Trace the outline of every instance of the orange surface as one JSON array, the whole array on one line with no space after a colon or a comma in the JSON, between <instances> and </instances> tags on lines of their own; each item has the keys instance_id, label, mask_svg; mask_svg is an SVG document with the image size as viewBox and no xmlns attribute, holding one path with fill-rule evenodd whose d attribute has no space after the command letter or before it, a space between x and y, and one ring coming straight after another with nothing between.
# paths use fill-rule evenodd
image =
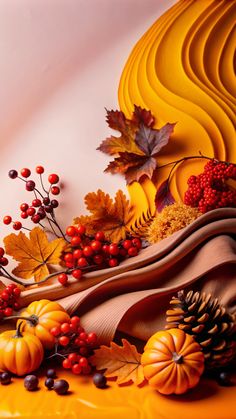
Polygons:
<instances>
[{"instance_id":1,"label":"orange surface","mask_svg":"<svg viewBox=\"0 0 236 419\"><path fill-rule=\"evenodd\" d=\"M23 379L15 378L10 386L0 386L0 418L20 417L21 419L32 418L46 418L55 419L59 417L63 419L127 419L226 419L235 419L236 406L235 387L219 387L214 381L202 379L199 386L186 395L180 396L162 396L146 384L143 388L132 386L118 387L114 382L110 382L106 390L97 389L92 383L91 377L77 377L64 370L59 370L58 377L69 380L71 392L67 395L60 396L44 387L44 375L40 380L39 390L35 392L28 392L23 385Z\"/></svg>"}]
</instances>

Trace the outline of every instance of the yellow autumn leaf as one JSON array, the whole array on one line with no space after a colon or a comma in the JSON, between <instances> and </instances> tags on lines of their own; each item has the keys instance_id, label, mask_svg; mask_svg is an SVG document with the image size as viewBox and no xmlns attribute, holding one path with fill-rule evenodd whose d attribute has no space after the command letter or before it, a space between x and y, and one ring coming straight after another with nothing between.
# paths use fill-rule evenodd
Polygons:
<instances>
[{"instance_id":1,"label":"yellow autumn leaf","mask_svg":"<svg viewBox=\"0 0 236 419\"><path fill-rule=\"evenodd\" d=\"M85 197L85 203L88 210L90 211L91 215L81 216L74 219L74 224L81 224L86 226L87 233L92 235L101 230L104 231L106 238L114 242L118 242L126 237L127 232L129 231L128 227L133 215L133 210L124 193L120 190L118 190L113 201L109 195L104 193L100 188L97 192L88 193Z\"/></svg>"},{"instance_id":2,"label":"yellow autumn leaf","mask_svg":"<svg viewBox=\"0 0 236 419\"><path fill-rule=\"evenodd\" d=\"M122 339L122 346L117 345L116 343L112 342L110 347L103 345L98 349L94 351L94 355L90 357L91 363L95 366L97 370L102 370L106 369L105 376L110 378L117 377L117 384L124 384L132 381L134 384L138 385L142 384L145 380L143 372L143 368L141 364L141 354L138 353L136 347L130 344L126 339Z\"/></svg>"},{"instance_id":3,"label":"yellow autumn leaf","mask_svg":"<svg viewBox=\"0 0 236 419\"><path fill-rule=\"evenodd\" d=\"M5 237L4 242L6 253L14 258L19 263L17 267L12 270L13 274L20 278L27 279L34 277L35 281L37 282L46 277L51 271L51 265L59 265L60 261L60 257L66 243L61 237L49 242L46 234L40 227L35 227L30 233L28 238L22 231L17 235L13 233Z\"/></svg>"}]
</instances>

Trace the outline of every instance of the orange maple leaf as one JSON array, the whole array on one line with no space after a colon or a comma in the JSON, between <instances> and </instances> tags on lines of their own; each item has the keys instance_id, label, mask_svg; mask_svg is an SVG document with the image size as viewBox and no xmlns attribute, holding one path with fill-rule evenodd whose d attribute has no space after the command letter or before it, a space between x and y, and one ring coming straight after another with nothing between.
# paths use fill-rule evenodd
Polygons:
<instances>
[{"instance_id":1,"label":"orange maple leaf","mask_svg":"<svg viewBox=\"0 0 236 419\"><path fill-rule=\"evenodd\" d=\"M73 223L85 225L87 230L88 234L94 234L100 230L104 231L106 238L114 242L119 242L120 240L125 238L128 231L128 227L133 215L133 211L131 206L124 193L120 190L118 190L113 202L110 196L99 189L97 192L88 193L85 197L85 203L87 208L91 213L92 215L76 217Z\"/></svg>"},{"instance_id":2,"label":"orange maple leaf","mask_svg":"<svg viewBox=\"0 0 236 419\"><path fill-rule=\"evenodd\" d=\"M27 279L34 277L35 281L37 282L46 277L51 271L51 265L58 265L60 262L60 256L66 244L63 238L58 238L50 242L48 240L45 232L40 228L36 226L30 233L28 238L24 233L21 232L17 235L13 233L4 238L5 249L7 254L11 256L17 261L19 262L18 266L13 269L13 274L20 278Z\"/></svg>"},{"instance_id":3,"label":"orange maple leaf","mask_svg":"<svg viewBox=\"0 0 236 419\"><path fill-rule=\"evenodd\" d=\"M110 347L103 345L98 349L94 351L94 355L90 357L91 363L95 366L97 370L102 370L106 369L105 376L110 378L117 377L117 384L124 384L132 381L134 384L138 385L142 384L145 380L143 372L143 368L141 364L141 354L138 353L136 347L130 344L126 339L122 339L122 346L117 345L116 343L112 342Z\"/></svg>"}]
</instances>

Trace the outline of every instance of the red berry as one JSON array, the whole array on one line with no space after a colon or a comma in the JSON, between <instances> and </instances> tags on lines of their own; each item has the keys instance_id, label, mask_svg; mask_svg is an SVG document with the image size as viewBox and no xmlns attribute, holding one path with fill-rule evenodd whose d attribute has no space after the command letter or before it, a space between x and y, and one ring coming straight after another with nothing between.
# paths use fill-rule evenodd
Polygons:
<instances>
[{"instance_id":1,"label":"red berry","mask_svg":"<svg viewBox=\"0 0 236 419\"><path fill-rule=\"evenodd\" d=\"M39 214L36 214L31 217L32 222L34 222L36 224L40 222L41 220L41 218Z\"/></svg>"},{"instance_id":2,"label":"red berry","mask_svg":"<svg viewBox=\"0 0 236 419\"><path fill-rule=\"evenodd\" d=\"M116 267L118 264L118 260L116 258L112 258L108 260L110 261L108 262L110 267Z\"/></svg>"},{"instance_id":3,"label":"red berry","mask_svg":"<svg viewBox=\"0 0 236 419\"><path fill-rule=\"evenodd\" d=\"M50 203L50 198L48 197L44 197L43 200L43 204L45 205L49 205Z\"/></svg>"},{"instance_id":4,"label":"red berry","mask_svg":"<svg viewBox=\"0 0 236 419\"><path fill-rule=\"evenodd\" d=\"M78 259L82 257L82 250L78 249L76 249L75 251L74 249L73 255L73 259Z\"/></svg>"},{"instance_id":5,"label":"red berry","mask_svg":"<svg viewBox=\"0 0 236 419\"><path fill-rule=\"evenodd\" d=\"M130 240L124 240L122 244L123 248L127 250L132 246L132 241Z\"/></svg>"},{"instance_id":6,"label":"red berry","mask_svg":"<svg viewBox=\"0 0 236 419\"><path fill-rule=\"evenodd\" d=\"M12 217L7 215L7 217L6 215L3 219L3 223L6 225L9 225L12 221Z\"/></svg>"},{"instance_id":7,"label":"red berry","mask_svg":"<svg viewBox=\"0 0 236 419\"><path fill-rule=\"evenodd\" d=\"M31 171L27 168L23 168L22 170L21 168L21 176L25 178L27 178L31 175Z\"/></svg>"},{"instance_id":8,"label":"red berry","mask_svg":"<svg viewBox=\"0 0 236 419\"><path fill-rule=\"evenodd\" d=\"M58 278L58 282L59 282L63 285L65 285L68 281L68 277L65 273L61 273L60 275L59 273L57 280Z\"/></svg>"},{"instance_id":9,"label":"red berry","mask_svg":"<svg viewBox=\"0 0 236 419\"><path fill-rule=\"evenodd\" d=\"M75 236L77 232L76 227L72 226L69 226L68 228L67 226L66 233L69 237L71 237Z\"/></svg>"},{"instance_id":10,"label":"red berry","mask_svg":"<svg viewBox=\"0 0 236 419\"><path fill-rule=\"evenodd\" d=\"M78 246L81 242L81 237L79 236L73 236L71 239L71 245L74 246Z\"/></svg>"},{"instance_id":11,"label":"red berry","mask_svg":"<svg viewBox=\"0 0 236 419\"><path fill-rule=\"evenodd\" d=\"M13 309L11 307L7 307L4 311L4 315L7 316L11 316L13 313Z\"/></svg>"},{"instance_id":12,"label":"red berry","mask_svg":"<svg viewBox=\"0 0 236 419\"><path fill-rule=\"evenodd\" d=\"M60 335L61 331L60 327L56 326L54 327L50 330L50 333L55 337L59 335Z\"/></svg>"},{"instance_id":13,"label":"red berry","mask_svg":"<svg viewBox=\"0 0 236 419\"><path fill-rule=\"evenodd\" d=\"M68 369L69 369L73 366L72 365L69 359L67 358L63 360L62 364L63 368Z\"/></svg>"},{"instance_id":14,"label":"red berry","mask_svg":"<svg viewBox=\"0 0 236 419\"><path fill-rule=\"evenodd\" d=\"M26 211L22 211L24 212L21 212L21 218L23 219L27 219L28 217L28 215Z\"/></svg>"},{"instance_id":15,"label":"red berry","mask_svg":"<svg viewBox=\"0 0 236 419\"><path fill-rule=\"evenodd\" d=\"M35 182L31 180L30 180L26 182L25 187L27 191L33 191L35 188Z\"/></svg>"},{"instance_id":16,"label":"red berry","mask_svg":"<svg viewBox=\"0 0 236 419\"><path fill-rule=\"evenodd\" d=\"M97 337L96 333L92 332L88 334L87 341L89 344L95 344L97 341Z\"/></svg>"},{"instance_id":17,"label":"red berry","mask_svg":"<svg viewBox=\"0 0 236 419\"><path fill-rule=\"evenodd\" d=\"M59 176L56 174L51 174L48 176L48 180L50 184L55 184L59 182Z\"/></svg>"},{"instance_id":18,"label":"red berry","mask_svg":"<svg viewBox=\"0 0 236 419\"><path fill-rule=\"evenodd\" d=\"M79 361L79 365L82 367L86 367L88 365L88 361L85 357L81 357Z\"/></svg>"},{"instance_id":19,"label":"red berry","mask_svg":"<svg viewBox=\"0 0 236 419\"><path fill-rule=\"evenodd\" d=\"M32 201L32 206L35 207L40 207L42 203L40 199L37 198Z\"/></svg>"},{"instance_id":20,"label":"red berry","mask_svg":"<svg viewBox=\"0 0 236 419\"><path fill-rule=\"evenodd\" d=\"M16 310L16 311L20 309L20 304L18 302L14 302L13 305L14 310Z\"/></svg>"},{"instance_id":21,"label":"red berry","mask_svg":"<svg viewBox=\"0 0 236 419\"><path fill-rule=\"evenodd\" d=\"M5 257L1 257L0 260L0 265L5 266L7 266L9 262L7 258Z\"/></svg>"},{"instance_id":22,"label":"red berry","mask_svg":"<svg viewBox=\"0 0 236 419\"><path fill-rule=\"evenodd\" d=\"M92 256L93 252L93 250L91 246L86 246L83 248L83 252L84 256L88 257Z\"/></svg>"},{"instance_id":23,"label":"red berry","mask_svg":"<svg viewBox=\"0 0 236 419\"><path fill-rule=\"evenodd\" d=\"M77 375L78 375L80 374L82 370L82 366L77 363L73 365L72 368L72 372Z\"/></svg>"},{"instance_id":24,"label":"red berry","mask_svg":"<svg viewBox=\"0 0 236 419\"><path fill-rule=\"evenodd\" d=\"M15 297L18 298L19 297L21 293L21 289L20 288L16 286L13 290L12 292ZM12 286L13 288L13 285Z\"/></svg>"},{"instance_id":25,"label":"red berry","mask_svg":"<svg viewBox=\"0 0 236 419\"><path fill-rule=\"evenodd\" d=\"M85 226L81 225L78 225L77 228L77 232L81 235L85 234L86 230Z\"/></svg>"},{"instance_id":26,"label":"red berry","mask_svg":"<svg viewBox=\"0 0 236 419\"><path fill-rule=\"evenodd\" d=\"M63 323L62 323L60 327L62 333L68 333L70 331L70 327L69 323L65 323L67 322Z\"/></svg>"},{"instance_id":27,"label":"red berry","mask_svg":"<svg viewBox=\"0 0 236 419\"><path fill-rule=\"evenodd\" d=\"M3 248L1 246L0 249L0 258L2 258L4 256L5 252Z\"/></svg>"},{"instance_id":28,"label":"red berry","mask_svg":"<svg viewBox=\"0 0 236 419\"><path fill-rule=\"evenodd\" d=\"M83 346L81 347L80 347L79 351L81 356L84 357L88 356L89 351L87 347Z\"/></svg>"},{"instance_id":29,"label":"red berry","mask_svg":"<svg viewBox=\"0 0 236 419\"><path fill-rule=\"evenodd\" d=\"M90 374L92 369L90 365L86 365L88 366L82 368L82 372L85 376L86 375Z\"/></svg>"},{"instance_id":30,"label":"red berry","mask_svg":"<svg viewBox=\"0 0 236 419\"><path fill-rule=\"evenodd\" d=\"M77 354L75 353L71 353L68 355L68 359L72 364L76 362L77 360Z\"/></svg>"},{"instance_id":31,"label":"red berry","mask_svg":"<svg viewBox=\"0 0 236 419\"><path fill-rule=\"evenodd\" d=\"M97 251L101 250L102 246L101 242L97 240L95 240L91 242L91 247L93 251Z\"/></svg>"},{"instance_id":32,"label":"red berry","mask_svg":"<svg viewBox=\"0 0 236 419\"><path fill-rule=\"evenodd\" d=\"M12 283L8 285L7 285L6 289L8 293L9 292L11 294L12 294L14 289L17 288L17 285Z\"/></svg>"},{"instance_id":33,"label":"red berry","mask_svg":"<svg viewBox=\"0 0 236 419\"><path fill-rule=\"evenodd\" d=\"M29 216L33 216L36 212L35 208L33 207L29 207L26 212L27 212L28 217Z\"/></svg>"},{"instance_id":34,"label":"red berry","mask_svg":"<svg viewBox=\"0 0 236 419\"><path fill-rule=\"evenodd\" d=\"M122 248L120 249L119 250L119 255L121 255L124 259L127 255L127 251L128 252L126 249Z\"/></svg>"},{"instance_id":35,"label":"red berry","mask_svg":"<svg viewBox=\"0 0 236 419\"><path fill-rule=\"evenodd\" d=\"M82 331L79 335L79 339L83 341L86 341L87 337L87 333L83 332Z\"/></svg>"},{"instance_id":36,"label":"red berry","mask_svg":"<svg viewBox=\"0 0 236 419\"><path fill-rule=\"evenodd\" d=\"M74 268L74 262L65 262L66 267L70 269L73 268Z\"/></svg>"},{"instance_id":37,"label":"red berry","mask_svg":"<svg viewBox=\"0 0 236 419\"><path fill-rule=\"evenodd\" d=\"M100 231L95 234L95 239L99 241L104 241L105 237L105 235L103 231Z\"/></svg>"},{"instance_id":38,"label":"red berry","mask_svg":"<svg viewBox=\"0 0 236 419\"><path fill-rule=\"evenodd\" d=\"M100 254L98 254L93 257L93 261L94 261L96 265L101 265L103 262L103 256Z\"/></svg>"},{"instance_id":39,"label":"red berry","mask_svg":"<svg viewBox=\"0 0 236 419\"><path fill-rule=\"evenodd\" d=\"M82 267L86 267L88 264L87 260L85 259L87 258L82 257L78 259L77 265L82 268Z\"/></svg>"},{"instance_id":40,"label":"red berry","mask_svg":"<svg viewBox=\"0 0 236 419\"><path fill-rule=\"evenodd\" d=\"M21 222L17 221L13 223L13 229L15 230L19 230L23 227L22 226Z\"/></svg>"},{"instance_id":41,"label":"red berry","mask_svg":"<svg viewBox=\"0 0 236 419\"><path fill-rule=\"evenodd\" d=\"M80 323L80 318L77 316L73 316L70 320L71 324L76 326L77 327Z\"/></svg>"},{"instance_id":42,"label":"red berry","mask_svg":"<svg viewBox=\"0 0 236 419\"><path fill-rule=\"evenodd\" d=\"M73 254L69 252L65 254L64 257L64 261L67 262L73 262L74 258L73 259Z\"/></svg>"},{"instance_id":43,"label":"red berry","mask_svg":"<svg viewBox=\"0 0 236 419\"><path fill-rule=\"evenodd\" d=\"M132 238L132 243L134 247L138 247L136 248L141 249L142 245L141 240L138 238L134 238L133 240Z\"/></svg>"},{"instance_id":44,"label":"red berry","mask_svg":"<svg viewBox=\"0 0 236 419\"><path fill-rule=\"evenodd\" d=\"M20 206L20 210L23 212L26 212L29 207L30 206L26 203L22 203Z\"/></svg>"},{"instance_id":45,"label":"red berry","mask_svg":"<svg viewBox=\"0 0 236 419\"><path fill-rule=\"evenodd\" d=\"M1 293L1 297L4 301L8 301L10 296L8 292L5 290Z\"/></svg>"},{"instance_id":46,"label":"red berry","mask_svg":"<svg viewBox=\"0 0 236 419\"><path fill-rule=\"evenodd\" d=\"M58 341L61 346L67 346L69 344L70 340L68 336L63 336L59 337Z\"/></svg>"},{"instance_id":47,"label":"red berry","mask_svg":"<svg viewBox=\"0 0 236 419\"><path fill-rule=\"evenodd\" d=\"M109 254L109 245L105 244L106 245L103 245L102 249L105 254Z\"/></svg>"},{"instance_id":48,"label":"red berry","mask_svg":"<svg viewBox=\"0 0 236 419\"><path fill-rule=\"evenodd\" d=\"M110 243L109 250L110 255L114 255L114 256L119 254L119 249L117 244L113 243L111 245Z\"/></svg>"},{"instance_id":49,"label":"red berry","mask_svg":"<svg viewBox=\"0 0 236 419\"><path fill-rule=\"evenodd\" d=\"M128 249L128 255L131 257L137 256L138 252L138 251L137 247L132 247Z\"/></svg>"},{"instance_id":50,"label":"red berry","mask_svg":"<svg viewBox=\"0 0 236 419\"><path fill-rule=\"evenodd\" d=\"M76 269L72 271L72 275L75 279L79 280L80 279L82 275L82 271L80 269Z\"/></svg>"},{"instance_id":51,"label":"red berry","mask_svg":"<svg viewBox=\"0 0 236 419\"><path fill-rule=\"evenodd\" d=\"M54 195L56 195L60 194L60 188L56 186L53 186L51 189L51 193Z\"/></svg>"},{"instance_id":52,"label":"red berry","mask_svg":"<svg viewBox=\"0 0 236 419\"><path fill-rule=\"evenodd\" d=\"M83 332L84 332L84 328L80 326L79 326L77 330L78 335L79 334Z\"/></svg>"},{"instance_id":53,"label":"red berry","mask_svg":"<svg viewBox=\"0 0 236 419\"><path fill-rule=\"evenodd\" d=\"M39 165L40 166L37 166L35 170L37 174L43 174L44 172L44 167Z\"/></svg>"}]
</instances>

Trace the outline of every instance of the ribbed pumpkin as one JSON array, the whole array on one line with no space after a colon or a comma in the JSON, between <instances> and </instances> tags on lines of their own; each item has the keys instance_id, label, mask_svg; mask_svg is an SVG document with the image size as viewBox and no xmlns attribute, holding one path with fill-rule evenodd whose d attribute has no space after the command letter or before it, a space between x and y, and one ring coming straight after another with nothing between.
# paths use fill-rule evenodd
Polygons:
<instances>
[{"instance_id":1,"label":"ribbed pumpkin","mask_svg":"<svg viewBox=\"0 0 236 419\"><path fill-rule=\"evenodd\" d=\"M68 322L70 318L62 306L56 302L44 299L38 301L32 302L25 310L21 312L20 316L29 318L29 321L24 320L23 322L22 329L24 331L35 335L39 338L45 349L50 349L54 346L55 339L50 332L50 329L54 327L59 326L64 322ZM18 320L18 324L22 320Z\"/></svg>"},{"instance_id":2,"label":"ribbed pumpkin","mask_svg":"<svg viewBox=\"0 0 236 419\"><path fill-rule=\"evenodd\" d=\"M166 395L171 394L182 394L198 384L200 377L204 370L204 357L199 344L195 341L193 337L178 329L171 329L167 331L160 331L155 334L148 340L141 358L141 364L143 365L144 375L149 382L149 384L161 393Z\"/></svg>"},{"instance_id":3,"label":"ribbed pumpkin","mask_svg":"<svg viewBox=\"0 0 236 419\"><path fill-rule=\"evenodd\" d=\"M44 350L41 342L37 337L30 333L20 331L21 324L19 324L17 330L8 330L4 332L0 335L0 370L9 371L14 374L21 376L29 373L38 369L41 364L43 360L44 354Z\"/></svg>"}]
</instances>

